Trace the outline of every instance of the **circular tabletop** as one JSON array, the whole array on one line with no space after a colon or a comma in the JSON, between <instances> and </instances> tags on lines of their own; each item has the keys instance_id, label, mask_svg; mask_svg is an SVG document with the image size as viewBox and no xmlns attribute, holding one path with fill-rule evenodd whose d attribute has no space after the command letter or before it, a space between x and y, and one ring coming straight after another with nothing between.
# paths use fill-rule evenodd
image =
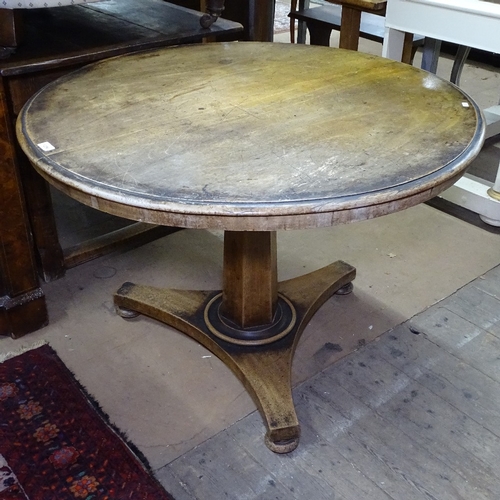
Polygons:
<instances>
[{"instance_id":1,"label":"circular tabletop","mask_svg":"<svg viewBox=\"0 0 500 500\"><path fill-rule=\"evenodd\" d=\"M455 182L478 153L484 137L484 124L476 104L455 86L431 74L398 62L357 52L314 46L250 42L234 42L175 47L110 59L86 67L57 80L40 91L25 105L18 121L18 136L22 147L38 171L53 184L71 196L95 208L135 220L175 226L235 230L267 230L320 227L378 216L408 207L427 200Z\"/></svg>"}]
</instances>

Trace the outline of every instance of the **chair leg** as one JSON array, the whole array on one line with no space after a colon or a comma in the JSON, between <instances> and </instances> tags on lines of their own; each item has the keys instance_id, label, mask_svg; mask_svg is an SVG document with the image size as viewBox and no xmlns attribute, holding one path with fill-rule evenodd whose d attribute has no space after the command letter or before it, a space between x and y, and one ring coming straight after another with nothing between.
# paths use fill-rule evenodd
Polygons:
<instances>
[{"instance_id":1,"label":"chair leg","mask_svg":"<svg viewBox=\"0 0 500 500\"><path fill-rule=\"evenodd\" d=\"M469 54L471 49L472 48L460 45L458 47L451 73L450 81L458 86L464 65Z\"/></svg>"},{"instance_id":2,"label":"chair leg","mask_svg":"<svg viewBox=\"0 0 500 500\"><path fill-rule=\"evenodd\" d=\"M413 33L409 33L405 33L403 49L402 56L402 63L406 63L411 65L416 51L416 47L414 47L413 40L414 36Z\"/></svg>"},{"instance_id":3,"label":"chair leg","mask_svg":"<svg viewBox=\"0 0 500 500\"><path fill-rule=\"evenodd\" d=\"M441 45L442 41L426 37L424 47L421 68L435 74L437 70L438 63ZM450 80L454 84L459 85L459 82L463 68L470 51L470 47L463 46L459 46L457 51L451 73Z\"/></svg>"},{"instance_id":4,"label":"chair leg","mask_svg":"<svg viewBox=\"0 0 500 500\"><path fill-rule=\"evenodd\" d=\"M305 44L306 42L306 30L307 32L306 24L303 20L298 22L297 35L297 43L300 44ZM298 5L298 10L301 11L310 7L310 0L299 0Z\"/></svg>"},{"instance_id":5,"label":"chair leg","mask_svg":"<svg viewBox=\"0 0 500 500\"><path fill-rule=\"evenodd\" d=\"M422 60L421 68L435 74L437 70L438 63L441 45L441 41L432 38L426 37L424 44Z\"/></svg>"},{"instance_id":6,"label":"chair leg","mask_svg":"<svg viewBox=\"0 0 500 500\"><path fill-rule=\"evenodd\" d=\"M290 19L290 41L291 43L295 43L295 19L291 18ZM295 12L297 9L297 0L291 0L291 4L290 9L291 12Z\"/></svg>"},{"instance_id":7,"label":"chair leg","mask_svg":"<svg viewBox=\"0 0 500 500\"><path fill-rule=\"evenodd\" d=\"M340 48L357 51L359 42L360 30L361 14L360 10L351 8L343 4L341 16L341 23L339 45Z\"/></svg>"}]
</instances>

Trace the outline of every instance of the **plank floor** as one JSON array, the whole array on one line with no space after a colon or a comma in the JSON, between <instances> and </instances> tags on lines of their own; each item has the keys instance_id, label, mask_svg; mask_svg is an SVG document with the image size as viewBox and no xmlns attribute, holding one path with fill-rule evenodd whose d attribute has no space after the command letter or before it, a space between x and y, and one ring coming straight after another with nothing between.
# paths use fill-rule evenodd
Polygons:
<instances>
[{"instance_id":1,"label":"plank floor","mask_svg":"<svg viewBox=\"0 0 500 500\"><path fill-rule=\"evenodd\" d=\"M294 397L302 431L301 444L292 454L279 456L272 453L263 444L263 425L259 414L255 412L158 471L157 476L177 500L261 499L266 500L362 500L494 500L500 498L500 332L500 265L449 297L383 335L376 341L358 350L295 389Z\"/></svg>"}]
</instances>

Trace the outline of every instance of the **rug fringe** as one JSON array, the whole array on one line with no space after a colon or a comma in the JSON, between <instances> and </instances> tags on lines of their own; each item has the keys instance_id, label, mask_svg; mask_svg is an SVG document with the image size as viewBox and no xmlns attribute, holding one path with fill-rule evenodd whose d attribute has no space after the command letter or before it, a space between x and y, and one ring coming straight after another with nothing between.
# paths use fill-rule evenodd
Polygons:
<instances>
[{"instance_id":1,"label":"rug fringe","mask_svg":"<svg viewBox=\"0 0 500 500\"><path fill-rule=\"evenodd\" d=\"M5 353L0 353L0 364L8 360L18 356L24 353L38 348L49 343L45 340L41 340L27 346L21 346L19 349Z\"/></svg>"}]
</instances>

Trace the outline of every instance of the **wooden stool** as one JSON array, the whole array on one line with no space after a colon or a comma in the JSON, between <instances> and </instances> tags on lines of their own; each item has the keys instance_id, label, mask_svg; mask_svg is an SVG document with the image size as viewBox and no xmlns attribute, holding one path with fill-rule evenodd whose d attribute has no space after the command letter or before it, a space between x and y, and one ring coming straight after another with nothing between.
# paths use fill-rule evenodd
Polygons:
<instances>
[{"instance_id":1,"label":"wooden stool","mask_svg":"<svg viewBox=\"0 0 500 500\"><path fill-rule=\"evenodd\" d=\"M345 28L340 30L340 48L344 48L352 50L357 50L359 35L361 16L361 12L366 12L379 15L385 15L386 5L386 0L327 0L333 4L338 4L343 7L340 24ZM305 31L302 26L304 23L299 20L299 28L298 43L305 43ZM310 0L298 0L298 10L302 11L309 8L310 4ZM297 11L297 0L291 0L291 12ZM292 19L291 26L291 41L294 42L294 22Z\"/></svg>"},{"instance_id":2,"label":"wooden stool","mask_svg":"<svg viewBox=\"0 0 500 500\"><path fill-rule=\"evenodd\" d=\"M374 12L360 11L360 16L359 29L354 18L354 28L343 23L342 12L347 10L345 6L337 5L327 5L318 7L310 8L297 11L292 11L288 14L290 18L305 22L309 31L311 45L316 45L329 46L330 39L332 30L340 31L341 35L339 47L357 50L359 36L382 44L385 30L383 13L385 13L385 9L378 9ZM416 34L411 41L411 45L408 46L409 52L406 56L407 62L411 61L418 47L423 45L424 41L424 37ZM348 17L344 19L352 19Z\"/></svg>"}]
</instances>

